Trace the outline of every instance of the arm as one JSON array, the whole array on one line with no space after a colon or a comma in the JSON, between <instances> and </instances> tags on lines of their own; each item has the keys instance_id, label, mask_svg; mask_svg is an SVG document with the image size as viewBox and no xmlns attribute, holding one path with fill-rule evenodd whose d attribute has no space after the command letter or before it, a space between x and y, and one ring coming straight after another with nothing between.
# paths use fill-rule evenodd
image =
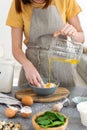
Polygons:
<instances>
[{"instance_id":1,"label":"arm","mask_svg":"<svg viewBox=\"0 0 87 130\"><path fill-rule=\"evenodd\" d=\"M22 39L23 33L22 28L12 28L12 51L13 55L18 62L22 65L25 72L26 80L27 78L28 82L39 87L40 87L40 85L42 82L42 80L38 72L31 62L27 59L23 51L22 50Z\"/></svg>"},{"instance_id":2,"label":"arm","mask_svg":"<svg viewBox=\"0 0 87 130\"><path fill-rule=\"evenodd\" d=\"M82 29L80 23L78 16L75 16L69 20L68 23L65 24L62 29L57 31L57 32L54 33L54 37L58 36L60 34L64 35L69 36L76 41L79 42L83 43L84 41L84 34Z\"/></svg>"}]
</instances>

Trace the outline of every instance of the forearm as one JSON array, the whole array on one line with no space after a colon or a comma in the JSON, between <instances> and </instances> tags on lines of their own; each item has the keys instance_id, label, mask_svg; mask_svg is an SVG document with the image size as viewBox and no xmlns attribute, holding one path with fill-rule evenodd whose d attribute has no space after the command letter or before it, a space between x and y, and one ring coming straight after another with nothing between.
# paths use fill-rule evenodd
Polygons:
<instances>
[{"instance_id":1,"label":"forearm","mask_svg":"<svg viewBox=\"0 0 87 130\"><path fill-rule=\"evenodd\" d=\"M14 57L23 67L24 69L27 64L28 62L28 64L31 63L26 57L26 56L23 51L19 48L16 48L12 49L12 52Z\"/></svg>"},{"instance_id":2,"label":"forearm","mask_svg":"<svg viewBox=\"0 0 87 130\"><path fill-rule=\"evenodd\" d=\"M77 32L73 34L71 38L76 41L82 43L84 43L84 33L82 32Z\"/></svg>"},{"instance_id":3,"label":"forearm","mask_svg":"<svg viewBox=\"0 0 87 130\"><path fill-rule=\"evenodd\" d=\"M72 28L73 32L71 35L72 38L76 41L82 43L84 42L84 33L80 23L79 17L77 16L75 16L68 21L68 22Z\"/></svg>"},{"instance_id":4,"label":"forearm","mask_svg":"<svg viewBox=\"0 0 87 130\"><path fill-rule=\"evenodd\" d=\"M13 49L13 54L15 58L22 66L24 70L27 81L32 84L38 86L36 87L41 87L42 85L43 84L44 84L42 79L41 79L40 75L37 70L34 66L26 57L24 53L21 49L17 48L19 49L14 50L16 49Z\"/></svg>"},{"instance_id":5,"label":"forearm","mask_svg":"<svg viewBox=\"0 0 87 130\"><path fill-rule=\"evenodd\" d=\"M12 28L12 52L15 59L16 59L24 68L25 64L29 63L29 61L26 57L22 49L22 42L23 32L21 28Z\"/></svg>"}]
</instances>

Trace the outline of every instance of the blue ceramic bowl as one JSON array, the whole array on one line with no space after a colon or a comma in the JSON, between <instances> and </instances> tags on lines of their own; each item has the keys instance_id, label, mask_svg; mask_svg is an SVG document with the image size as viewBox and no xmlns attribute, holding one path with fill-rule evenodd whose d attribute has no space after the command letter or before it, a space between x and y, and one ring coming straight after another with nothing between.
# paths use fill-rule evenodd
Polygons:
<instances>
[{"instance_id":1,"label":"blue ceramic bowl","mask_svg":"<svg viewBox=\"0 0 87 130\"><path fill-rule=\"evenodd\" d=\"M30 86L36 94L43 96L47 96L53 94L58 88L60 84L59 82L55 81L50 81L50 83L55 83L57 85L55 87L45 88L39 88L35 86L30 84ZM44 78L43 79L44 83L46 84L48 81L48 79Z\"/></svg>"}]
</instances>

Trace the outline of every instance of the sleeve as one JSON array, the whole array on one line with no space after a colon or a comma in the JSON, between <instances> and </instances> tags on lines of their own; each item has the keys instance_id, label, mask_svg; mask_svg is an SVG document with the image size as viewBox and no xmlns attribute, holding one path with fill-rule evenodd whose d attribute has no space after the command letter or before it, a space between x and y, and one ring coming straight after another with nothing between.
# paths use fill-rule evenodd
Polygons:
<instances>
[{"instance_id":1,"label":"sleeve","mask_svg":"<svg viewBox=\"0 0 87 130\"><path fill-rule=\"evenodd\" d=\"M69 20L73 17L77 15L82 11L81 8L76 1L77 0L67 0L66 14L67 21L68 20Z\"/></svg>"},{"instance_id":2,"label":"sleeve","mask_svg":"<svg viewBox=\"0 0 87 130\"><path fill-rule=\"evenodd\" d=\"M15 7L15 0L13 0L9 11L8 14L6 22L6 25L13 27L18 27L23 28L23 24L22 13L17 13Z\"/></svg>"}]
</instances>

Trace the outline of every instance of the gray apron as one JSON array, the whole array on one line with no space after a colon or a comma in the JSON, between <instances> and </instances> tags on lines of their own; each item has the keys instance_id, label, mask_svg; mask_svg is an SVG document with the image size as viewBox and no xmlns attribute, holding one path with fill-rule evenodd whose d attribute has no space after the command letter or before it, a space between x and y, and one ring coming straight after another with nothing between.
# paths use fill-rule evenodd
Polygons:
<instances>
[{"instance_id":1,"label":"gray apron","mask_svg":"<svg viewBox=\"0 0 87 130\"><path fill-rule=\"evenodd\" d=\"M53 33L62 28L63 24L63 23L62 19L58 10L55 6L49 6L48 8L44 9L39 8L35 8L33 9L30 32L29 37L29 42L28 46L26 50L26 56L33 64L37 69L41 76L48 78L48 63L49 53L49 49L52 44L55 44L55 38L53 38ZM73 86L75 85L74 82L72 67L69 63L65 63L56 61L52 61L51 64L51 74L50 79L54 79L59 81L61 86L65 87L66 86ZM22 69L20 73L19 84L20 86L27 83L27 80L26 80L23 68Z\"/></svg>"}]
</instances>

